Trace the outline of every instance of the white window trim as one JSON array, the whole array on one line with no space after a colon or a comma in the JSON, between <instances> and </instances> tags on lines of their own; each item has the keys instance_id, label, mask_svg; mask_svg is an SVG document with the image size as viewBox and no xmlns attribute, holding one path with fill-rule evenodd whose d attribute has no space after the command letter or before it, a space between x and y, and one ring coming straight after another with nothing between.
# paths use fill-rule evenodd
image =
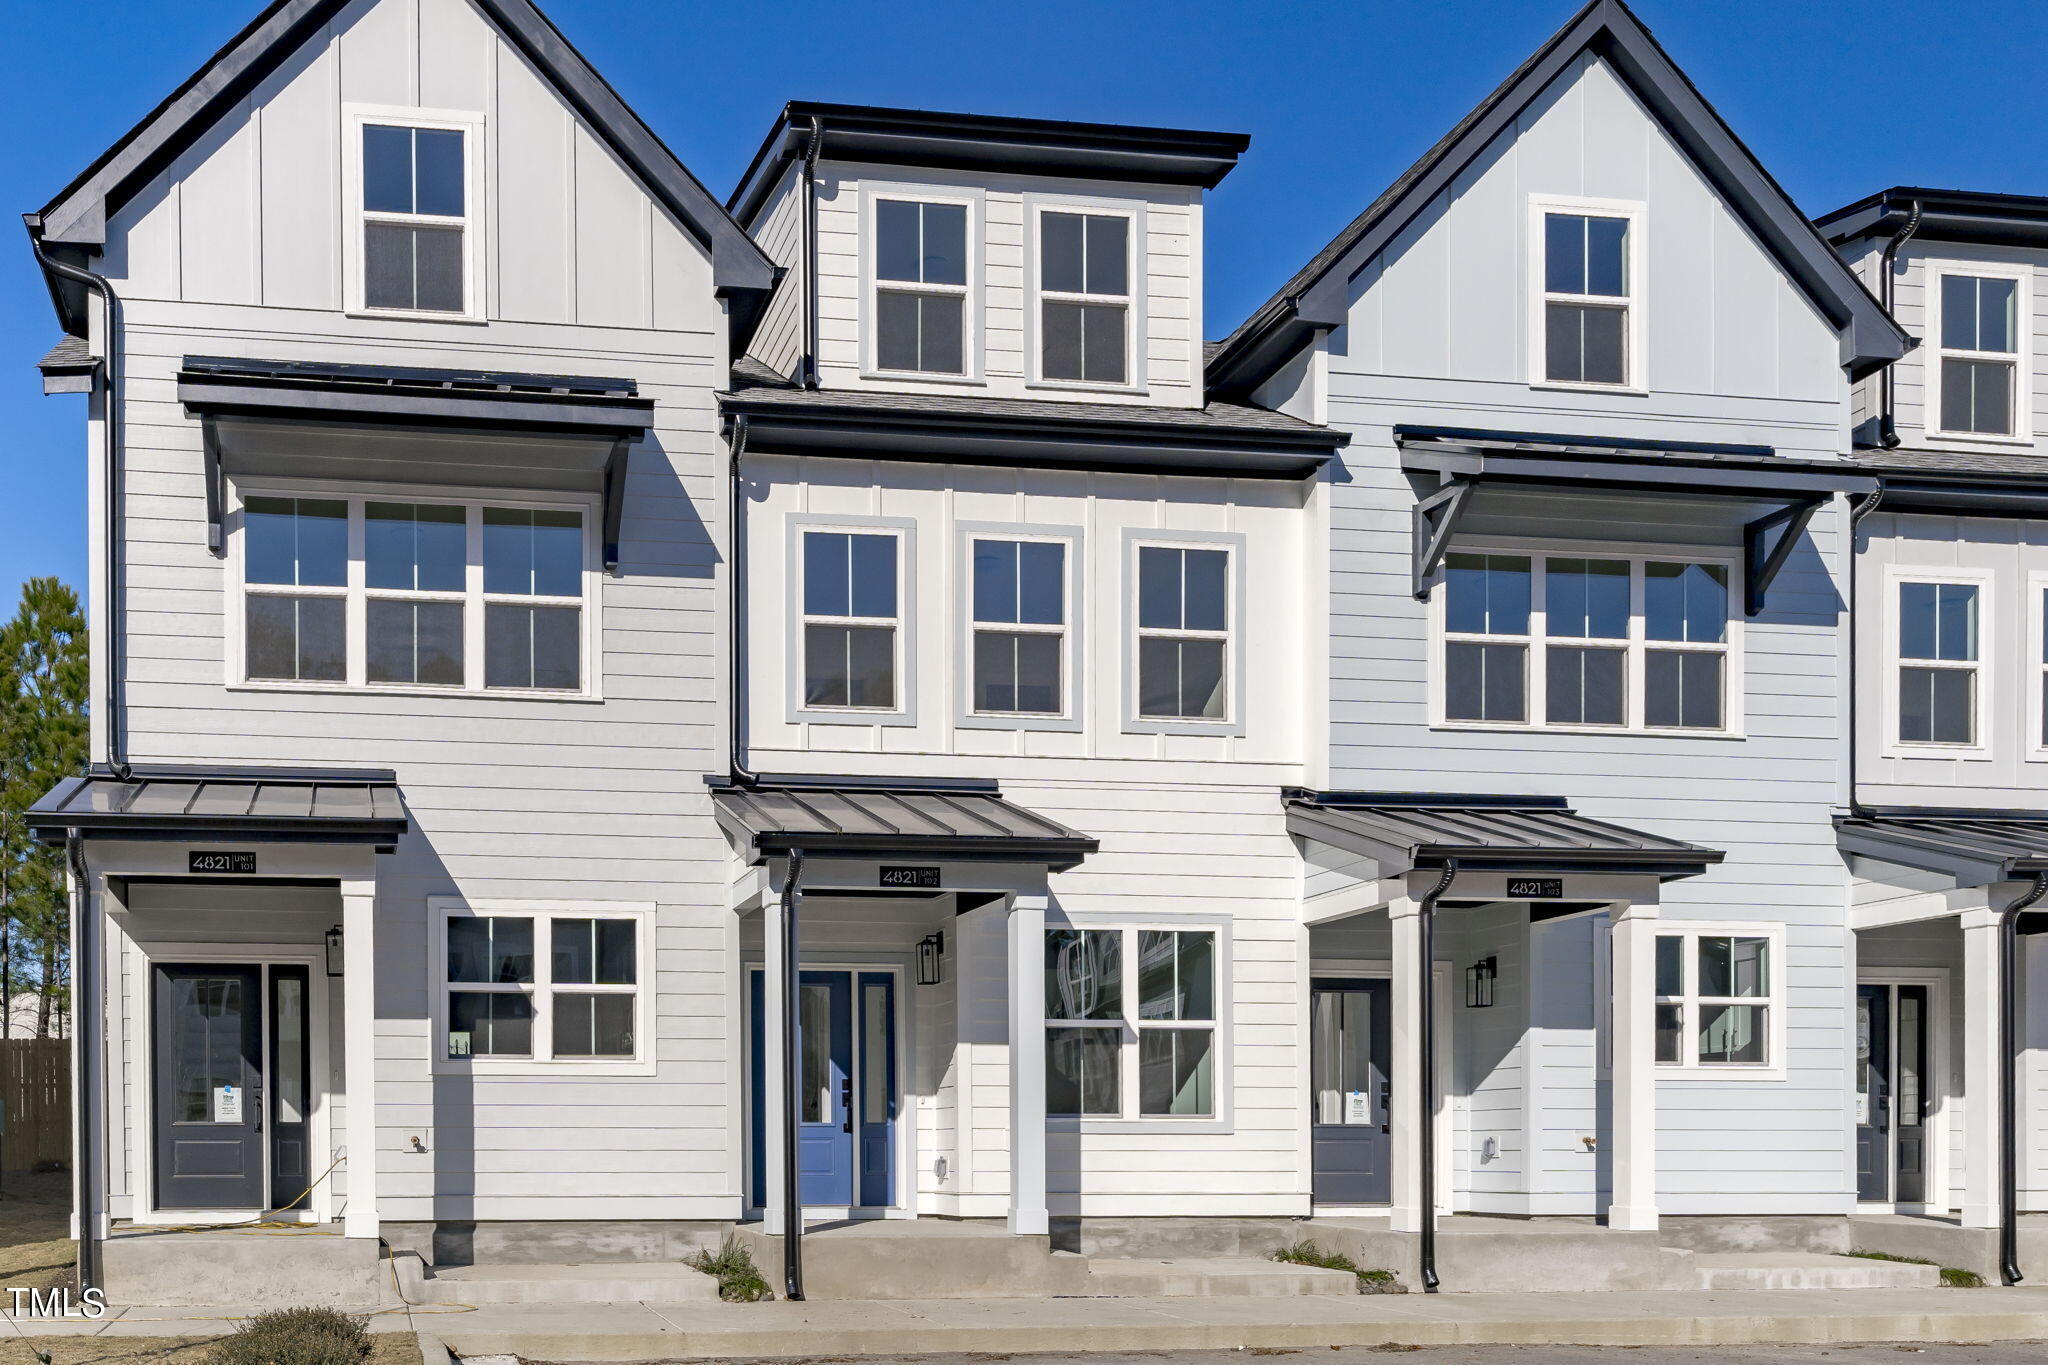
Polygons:
<instances>
[{"instance_id":1,"label":"white window trim","mask_svg":"<svg viewBox=\"0 0 2048 1365\"><path fill-rule=\"evenodd\" d=\"M1046 932L1069 929L1118 932L1123 936L1121 1017L1114 1021L1045 1021L1045 1028L1094 1028L1117 1033L1119 1041L1119 1115L1046 1115L1050 1131L1140 1133L1231 1132L1235 1121L1230 1087L1232 958L1230 921L1221 918L1155 919L1134 920L1118 916L1099 917L1084 913L1046 922ZM1214 935L1212 954L1214 1019L1206 1021L1138 1021L1137 935L1144 931L1203 932ZM1205 1029L1212 1031L1212 1113L1208 1115L1149 1115L1141 1112L1140 1030L1164 1028ZM1043 990L1042 948L1037 978Z\"/></svg>"},{"instance_id":2,"label":"white window trim","mask_svg":"<svg viewBox=\"0 0 2048 1365\"><path fill-rule=\"evenodd\" d=\"M2044 734L2044 707L2048 707L2048 661L2048 612L2048 569L2028 572L2022 609L2026 617L2023 638L2027 641L2025 694L2027 711L2023 722L2029 739L2024 751L2029 762L2048 762L2048 734Z\"/></svg>"},{"instance_id":3,"label":"white window trim","mask_svg":"<svg viewBox=\"0 0 2048 1365\"><path fill-rule=\"evenodd\" d=\"M488 219L487 198L485 116L478 112L354 104L343 107L343 181L342 186L344 309L351 316L463 323L485 323L486 247L482 239ZM368 213L363 207L363 131L365 124L464 132L464 215L460 218ZM368 220L462 227L464 258L462 311L373 308L365 303L364 230Z\"/></svg>"},{"instance_id":4,"label":"white window trim","mask_svg":"<svg viewBox=\"0 0 2048 1365\"><path fill-rule=\"evenodd\" d=\"M567 493L533 496L531 489L505 496L443 486L380 486L312 480L277 483L255 480L231 483L227 537L229 588L224 635L224 681L231 690L398 695L556 701L601 702L601 570L597 534L602 511L598 498ZM345 501L349 507L347 582L344 588L307 588L248 584L245 572L244 506L251 497L308 498ZM385 501L464 506L467 535L466 590L461 594L367 589L363 505ZM483 593L481 513L484 507L578 512L582 519L585 550L582 599ZM245 598L252 592L346 597L345 682L247 678ZM484 687L484 607L487 601L541 605L578 605L582 611L580 690ZM367 678L367 601L371 598L464 601L464 685L368 682Z\"/></svg>"},{"instance_id":5,"label":"white window trim","mask_svg":"<svg viewBox=\"0 0 2048 1365\"><path fill-rule=\"evenodd\" d=\"M1149 352L1145 340L1149 283L1147 268L1147 217L1144 204L1108 198L1033 196L1026 196L1025 276L1026 288L1025 332L1027 388L1129 395L1149 392L1144 364ZM1115 303L1117 297L1045 291L1041 283L1041 220L1046 212L1090 216L1113 216L1127 219L1127 294L1121 298L1126 310L1125 383L1047 378L1043 373L1042 330L1043 305L1047 300L1086 303Z\"/></svg>"},{"instance_id":6,"label":"white window trim","mask_svg":"<svg viewBox=\"0 0 2048 1365\"><path fill-rule=\"evenodd\" d=\"M915 634L916 535L914 522L879 517L791 514L788 523L789 628L787 638L789 724L909 725L915 721L916 695L913 668L917 656ZM812 532L857 535L886 535L896 538L897 614L894 618L812 616L805 610L804 537ZM813 623L846 626L891 626L894 634L896 694L894 707L835 707L811 704L804 699L807 673L806 626Z\"/></svg>"},{"instance_id":7,"label":"white window trim","mask_svg":"<svg viewBox=\"0 0 2048 1365\"><path fill-rule=\"evenodd\" d=\"M1533 194L1529 200L1526 220L1529 382L1534 388L1632 394L1648 393L1646 204L1638 201ZM1628 293L1618 306L1613 296L1553 295L1546 290L1545 215L1550 212L1623 219L1628 222ZM1621 384L1555 380L1547 377L1546 304L1552 300L1627 307L1627 380Z\"/></svg>"},{"instance_id":8,"label":"white window trim","mask_svg":"<svg viewBox=\"0 0 2048 1365\"><path fill-rule=\"evenodd\" d=\"M1883 698L1883 753L1894 758L1957 758L1974 761L1990 761L1994 751L1994 739L1999 730L1997 641L1999 637L1995 575L1991 570L1889 564L1884 575L1882 688ZM1900 586L1907 583L1974 585L1979 590L1975 702L1975 742L1970 744L1906 741L1899 736L1899 672L1909 662L1901 658ZM1914 660L1912 666L1943 667L1943 663Z\"/></svg>"},{"instance_id":9,"label":"white window trim","mask_svg":"<svg viewBox=\"0 0 2048 1365\"><path fill-rule=\"evenodd\" d=\"M1786 1054L1788 994L1784 926L1780 923L1659 919L1650 928L1656 937L1683 937L1681 959L1683 995L1676 997L1655 996L1652 981L1652 1012L1640 1025L1655 1034L1654 1005L1679 999L1684 1005L1681 1023L1681 1062L1654 1064L1656 1079L1692 1079L1781 1081L1787 1078ZM1769 993L1754 997L1701 997L1696 994L1698 966L1697 942L1702 937L1762 938L1768 942ZM1702 1063L1698 1061L1698 1011L1700 1005L1725 1003L1766 1006L1766 1037L1767 1059L1764 1063Z\"/></svg>"},{"instance_id":10,"label":"white window trim","mask_svg":"<svg viewBox=\"0 0 2048 1365\"><path fill-rule=\"evenodd\" d=\"M1445 713L1448 586L1441 584L1431 592L1429 606L1429 725L1438 729L1526 733L1644 735L1710 740L1746 739L1745 620L1739 606L1743 570L1738 556L1728 549L1613 543L1546 542L1461 536L1453 552L1523 556L1532 560L1530 635L1522 636L1458 634L1457 642L1525 644L1527 721L1452 720ZM1544 560L1548 558L1590 558L1628 561L1630 565L1630 619L1627 640L1604 642L1628 653L1626 723L1620 726L1548 722L1547 716L1547 672L1542 655L1548 643ZM1713 565L1728 575L1729 605L1727 641L1721 647L1647 639L1644 609L1644 565L1649 562ZM1653 650L1721 653L1724 659L1724 728L1652 727L1645 724L1646 654ZM1569 647L1581 642L1573 637L1559 637L1558 642Z\"/></svg>"},{"instance_id":11,"label":"white window trim","mask_svg":"<svg viewBox=\"0 0 2048 1365\"><path fill-rule=\"evenodd\" d=\"M1246 710L1243 695L1246 685L1243 643L1246 595L1247 541L1235 533L1151 531L1127 528L1124 549L1125 616L1123 649L1125 660L1124 730L1129 733L1216 735L1243 735ZM1221 550L1226 552L1226 629L1221 632L1141 627L1139 623L1140 553L1143 548L1173 548L1191 550ZM1148 637L1224 640L1223 680L1227 692L1223 718L1147 716L1140 712L1140 639Z\"/></svg>"},{"instance_id":12,"label":"white window trim","mask_svg":"<svg viewBox=\"0 0 2048 1365\"><path fill-rule=\"evenodd\" d=\"M501 1075L551 1075L566 1072L651 1076L657 1070L653 1035L655 980L654 944L655 904L643 902L501 900L467 900L458 896L432 896L427 899L431 930L429 991L432 1034L430 1042L436 1074ZM477 1056L455 1059L445 1055L449 996L452 991L485 988L478 983L450 982L447 978L448 923L463 917L531 918L534 923L535 981L521 984L533 997L534 1057L520 1058ZM552 1058L553 1046L551 920L577 918L631 919L635 924L634 1034L636 1054L633 1058ZM627 987L589 987L571 984L558 989L623 994Z\"/></svg>"},{"instance_id":13,"label":"white window trim","mask_svg":"<svg viewBox=\"0 0 2048 1365\"><path fill-rule=\"evenodd\" d=\"M1078 731L1083 724L1086 624L1082 618L1084 601L1083 528L1076 526L1047 526L1001 523L959 522L955 528L959 535L957 594L960 603L955 664L958 679L954 724L966 728L1013 730ZM1052 543L1065 546L1065 623L1059 627L976 623L973 613L974 544L982 540ZM1059 634L1062 638L1062 712L1056 713L984 712L974 710L974 639L978 630Z\"/></svg>"},{"instance_id":14,"label":"white window trim","mask_svg":"<svg viewBox=\"0 0 2048 1365\"><path fill-rule=\"evenodd\" d=\"M2033 446L2031 268L2007 263L1928 259L1924 261L1926 316L1925 404L1922 423L1927 438L1945 441ZM1947 275L2015 281L2015 352L2007 353L1950 350L1942 346L1942 281ZM1948 358L2010 362L2014 370L2013 434L2008 435L1943 430L1941 423L1942 360Z\"/></svg>"},{"instance_id":15,"label":"white window trim","mask_svg":"<svg viewBox=\"0 0 2048 1365\"><path fill-rule=\"evenodd\" d=\"M861 297L860 371L862 378L893 383L907 382L949 385L981 385L985 382L983 335L984 200L980 193L942 185L875 182L862 185L859 203L859 262ZM878 200L961 206L965 211L965 285L956 286L880 280L876 264L879 237L876 204ZM962 373L885 369L879 363L879 293L883 290L962 297Z\"/></svg>"}]
</instances>

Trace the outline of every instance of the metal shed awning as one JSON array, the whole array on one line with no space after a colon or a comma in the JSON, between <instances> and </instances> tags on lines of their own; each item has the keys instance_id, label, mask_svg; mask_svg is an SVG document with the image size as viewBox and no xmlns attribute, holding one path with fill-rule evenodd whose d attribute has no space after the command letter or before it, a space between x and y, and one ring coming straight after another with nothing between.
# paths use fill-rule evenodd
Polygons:
<instances>
[{"instance_id":1,"label":"metal shed awning","mask_svg":"<svg viewBox=\"0 0 2048 1365\"><path fill-rule=\"evenodd\" d=\"M1606 438L1408 426L1393 429L1404 472L1436 478L1439 487L1419 499L1414 509L1412 583L1415 598L1423 600L1478 486L1499 484L1645 492L1671 496L1741 498L1775 505L1744 526L1744 610L1750 616L1762 610L1767 589L1783 567L1817 509L1838 493L1867 494L1877 489L1876 477L1847 463L1782 457L1770 446L1618 440Z\"/></svg>"},{"instance_id":2,"label":"metal shed awning","mask_svg":"<svg viewBox=\"0 0 2048 1365\"><path fill-rule=\"evenodd\" d=\"M64 780L30 807L26 821L35 838L60 843L71 830L100 838L371 844L387 850L410 828L394 772L383 769L312 769L136 765L125 778L101 767Z\"/></svg>"},{"instance_id":3,"label":"metal shed awning","mask_svg":"<svg viewBox=\"0 0 2048 1365\"><path fill-rule=\"evenodd\" d=\"M763 777L753 786L736 785L726 778L709 778L717 820L754 863L798 848L810 855L897 857L915 856L954 860L1044 862L1054 871L1070 869L1099 848L1096 840L1002 798L995 782L824 777Z\"/></svg>"},{"instance_id":4,"label":"metal shed awning","mask_svg":"<svg viewBox=\"0 0 2048 1365\"><path fill-rule=\"evenodd\" d=\"M1877 808L1866 816L1842 815L1835 820L1838 848L1843 852L1954 877L1958 886L1982 886L2048 871L2048 813L2037 812L1932 808Z\"/></svg>"},{"instance_id":5,"label":"metal shed awning","mask_svg":"<svg viewBox=\"0 0 2048 1365\"><path fill-rule=\"evenodd\" d=\"M1287 791L1286 816L1288 833L1376 860L1382 876L1398 876L1412 870L1441 868L1455 858L1461 869L1524 873L1611 873L1654 874L1664 881L1695 875L1722 861L1724 853L1579 815L1560 797L1332 792Z\"/></svg>"}]
</instances>

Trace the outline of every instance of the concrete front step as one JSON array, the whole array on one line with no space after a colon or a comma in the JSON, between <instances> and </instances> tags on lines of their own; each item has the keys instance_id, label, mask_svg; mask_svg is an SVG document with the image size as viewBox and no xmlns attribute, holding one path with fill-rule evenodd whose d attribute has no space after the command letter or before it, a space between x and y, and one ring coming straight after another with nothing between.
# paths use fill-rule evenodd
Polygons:
<instances>
[{"instance_id":1,"label":"concrete front step","mask_svg":"<svg viewBox=\"0 0 2048 1365\"><path fill-rule=\"evenodd\" d=\"M672 1304L718 1301L717 1280L685 1264L672 1263L528 1264L441 1267L414 1291L422 1302L476 1305L536 1305L574 1303L625 1303Z\"/></svg>"},{"instance_id":2,"label":"concrete front step","mask_svg":"<svg viewBox=\"0 0 2048 1365\"><path fill-rule=\"evenodd\" d=\"M1083 1294L1100 1297L1272 1297L1314 1295L1354 1295L1358 1293L1357 1277L1351 1272L1244 1257L1219 1257L1155 1260L1090 1256L1088 1260L1089 1276Z\"/></svg>"},{"instance_id":3,"label":"concrete front step","mask_svg":"<svg viewBox=\"0 0 2048 1365\"><path fill-rule=\"evenodd\" d=\"M1692 1261L1702 1291L1871 1290L1936 1288L1940 1283L1938 1267L1819 1253L1772 1252L1768 1253L1696 1253Z\"/></svg>"}]
</instances>

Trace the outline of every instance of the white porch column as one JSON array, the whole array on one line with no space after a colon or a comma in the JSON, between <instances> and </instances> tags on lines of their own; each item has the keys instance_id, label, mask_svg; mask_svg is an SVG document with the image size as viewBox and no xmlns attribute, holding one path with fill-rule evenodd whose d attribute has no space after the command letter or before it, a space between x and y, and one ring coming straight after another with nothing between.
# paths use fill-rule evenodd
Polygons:
<instances>
[{"instance_id":1,"label":"white porch column","mask_svg":"<svg viewBox=\"0 0 2048 1365\"><path fill-rule=\"evenodd\" d=\"M2048 935L2030 933L2020 939L2019 969L2021 974L2022 1016L2021 1095L2025 1097L2021 1107L2019 1202L2021 1212L2035 1213L2048 1211L2048 1182L2044 1182L2044 1161L2048 1160L2048 1134L2043 1134L2043 1109L2038 1098L2048 1086Z\"/></svg>"},{"instance_id":2,"label":"white porch column","mask_svg":"<svg viewBox=\"0 0 2048 1365\"><path fill-rule=\"evenodd\" d=\"M1423 1195L1419 1136L1424 1118L1416 1060L1422 1039L1421 974L1430 967L1422 961L1420 904L1415 898L1403 894L1388 901L1391 935L1390 1137L1391 1195L1390 1229L1395 1232L1420 1233Z\"/></svg>"},{"instance_id":3,"label":"white porch column","mask_svg":"<svg viewBox=\"0 0 2048 1365\"><path fill-rule=\"evenodd\" d=\"M347 1157L348 1190L343 1230L346 1237L375 1239L379 1236L377 1139L375 990L377 881L373 862L370 876L340 881L343 916L343 962L344 1082L346 1087L348 1132Z\"/></svg>"},{"instance_id":4,"label":"white porch column","mask_svg":"<svg viewBox=\"0 0 2048 1365\"><path fill-rule=\"evenodd\" d=\"M753 1135L764 1157L764 1231L769 1235L781 1235L786 1229L788 1202L786 1184L784 1103L786 1098L784 1036L787 1007L785 988L785 912L781 897L788 870L785 864L769 878L761 909L763 944L763 1028L761 1040L761 1092L762 1130Z\"/></svg>"},{"instance_id":5,"label":"white porch column","mask_svg":"<svg viewBox=\"0 0 2048 1365\"><path fill-rule=\"evenodd\" d=\"M2000 973L1998 912L1987 908L1965 910L1960 917L1963 964L1963 1076L1964 1102L1962 1226L1994 1229L2000 1222L2000 1090L2001 1066L1998 1034Z\"/></svg>"},{"instance_id":6,"label":"white porch column","mask_svg":"<svg viewBox=\"0 0 2048 1365\"><path fill-rule=\"evenodd\" d=\"M1013 1234L1037 1235L1049 1232L1046 1192L1046 1061L1044 1010L1045 918L1050 896L1040 892L1015 894L1009 912L1009 936L1010 1188L1009 1229Z\"/></svg>"},{"instance_id":7,"label":"white porch column","mask_svg":"<svg viewBox=\"0 0 2048 1365\"><path fill-rule=\"evenodd\" d=\"M1655 953L1658 906L1620 903L1611 906L1611 1140L1613 1144L1608 1222L1611 1229L1654 1230L1658 1227L1657 1186L1657 1116L1655 1054Z\"/></svg>"}]
</instances>

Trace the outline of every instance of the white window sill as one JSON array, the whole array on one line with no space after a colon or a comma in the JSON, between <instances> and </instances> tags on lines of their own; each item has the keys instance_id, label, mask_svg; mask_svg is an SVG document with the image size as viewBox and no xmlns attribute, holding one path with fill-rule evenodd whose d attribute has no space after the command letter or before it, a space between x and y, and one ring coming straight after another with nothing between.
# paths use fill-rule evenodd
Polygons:
<instances>
[{"instance_id":1,"label":"white window sill","mask_svg":"<svg viewBox=\"0 0 2048 1365\"><path fill-rule=\"evenodd\" d=\"M433 1067L435 1075L461 1075L481 1077L510 1077L651 1076L657 1070L652 1057L637 1059L561 1059L537 1061L530 1059L438 1059Z\"/></svg>"},{"instance_id":2,"label":"white window sill","mask_svg":"<svg viewBox=\"0 0 2048 1365\"><path fill-rule=\"evenodd\" d=\"M1231 1119L1220 1117L1199 1117L1177 1118L1162 1116L1147 1116L1135 1118L1096 1116L1048 1115L1046 1122L1048 1132L1120 1134L1141 1136L1175 1134L1229 1135L1235 1132Z\"/></svg>"},{"instance_id":3,"label":"white window sill","mask_svg":"<svg viewBox=\"0 0 2048 1365\"><path fill-rule=\"evenodd\" d=\"M1583 726L1548 724L1539 725L1498 722L1440 720L1431 723L1430 729L1440 731L1527 735L1532 734L1578 736L1644 737L1723 741L1741 741L1747 738L1744 730L1713 730L1694 728Z\"/></svg>"},{"instance_id":4,"label":"white window sill","mask_svg":"<svg viewBox=\"0 0 2048 1365\"><path fill-rule=\"evenodd\" d=\"M1531 379L1528 386L1536 390L1562 392L1615 394L1624 396L1645 397L1651 393L1647 386L1633 383L1625 384L1583 383L1543 379Z\"/></svg>"},{"instance_id":5,"label":"white window sill","mask_svg":"<svg viewBox=\"0 0 2048 1365\"><path fill-rule=\"evenodd\" d=\"M1039 379L1026 382L1025 387L1030 390L1055 392L1112 395L1128 397L1150 397L1150 392L1147 386L1101 384L1084 381L1064 381Z\"/></svg>"},{"instance_id":6,"label":"white window sill","mask_svg":"<svg viewBox=\"0 0 2048 1365\"><path fill-rule=\"evenodd\" d=\"M985 377L975 374L955 374L939 372L895 371L864 367L858 373L861 380L879 383L924 383L960 387L983 388L988 385Z\"/></svg>"},{"instance_id":7,"label":"white window sill","mask_svg":"<svg viewBox=\"0 0 2048 1365\"><path fill-rule=\"evenodd\" d=\"M1923 428L1923 436L1927 441L1958 445L1994 445L2010 447L2033 447L2036 443L2036 437L2030 432L2007 435L1984 433L1946 432Z\"/></svg>"},{"instance_id":8,"label":"white window sill","mask_svg":"<svg viewBox=\"0 0 2048 1365\"><path fill-rule=\"evenodd\" d=\"M1884 752L1886 757L1901 759L1949 759L1965 761L1989 761L1992 756L1990 745L1960 745L1929 742L1925 743L1895 740L1886 745Z\"/></svg>"},{"instance_id":9,"label":"white window sill","mask_svg":"<svg viewBox=\"0 0 2048 1365\"><path fill-rule=\"evenodd\" d=\"M245 681L226 684L228 691L237 692L368 697L372 696L499 701L543 701L577 703L603 703L604 697L598 692L572 692L538 689L472 689L449 687L364 684L360 686L328 683L298 683L286 681Z\"/></svg>"},{"instance_id":10,"label":"white window sill","mask_svg":"<svg viewBox=\"0 0 2048 1365\"><path fill-rule=\"evenodd\" d=\"M1770 1082L1784 1082L1788 1077L1783 1065L1728 1064L1683 1065L1660 1063L1655 1065L1655 1080Z\"/></svg>"},{"instance_id":11,"label":"white window sill","mask_svg":"<svg viewBox=\"0 0 2048 1365\"><path fill-rule=\"evenodd\" d=\"M356 319L425 322L440 322L460 325L479 326L488 325L489 318L473 312L458 313L424 310L377 309L358 307L345 310L345 316Z\"/></svg>"}]
</instances>

